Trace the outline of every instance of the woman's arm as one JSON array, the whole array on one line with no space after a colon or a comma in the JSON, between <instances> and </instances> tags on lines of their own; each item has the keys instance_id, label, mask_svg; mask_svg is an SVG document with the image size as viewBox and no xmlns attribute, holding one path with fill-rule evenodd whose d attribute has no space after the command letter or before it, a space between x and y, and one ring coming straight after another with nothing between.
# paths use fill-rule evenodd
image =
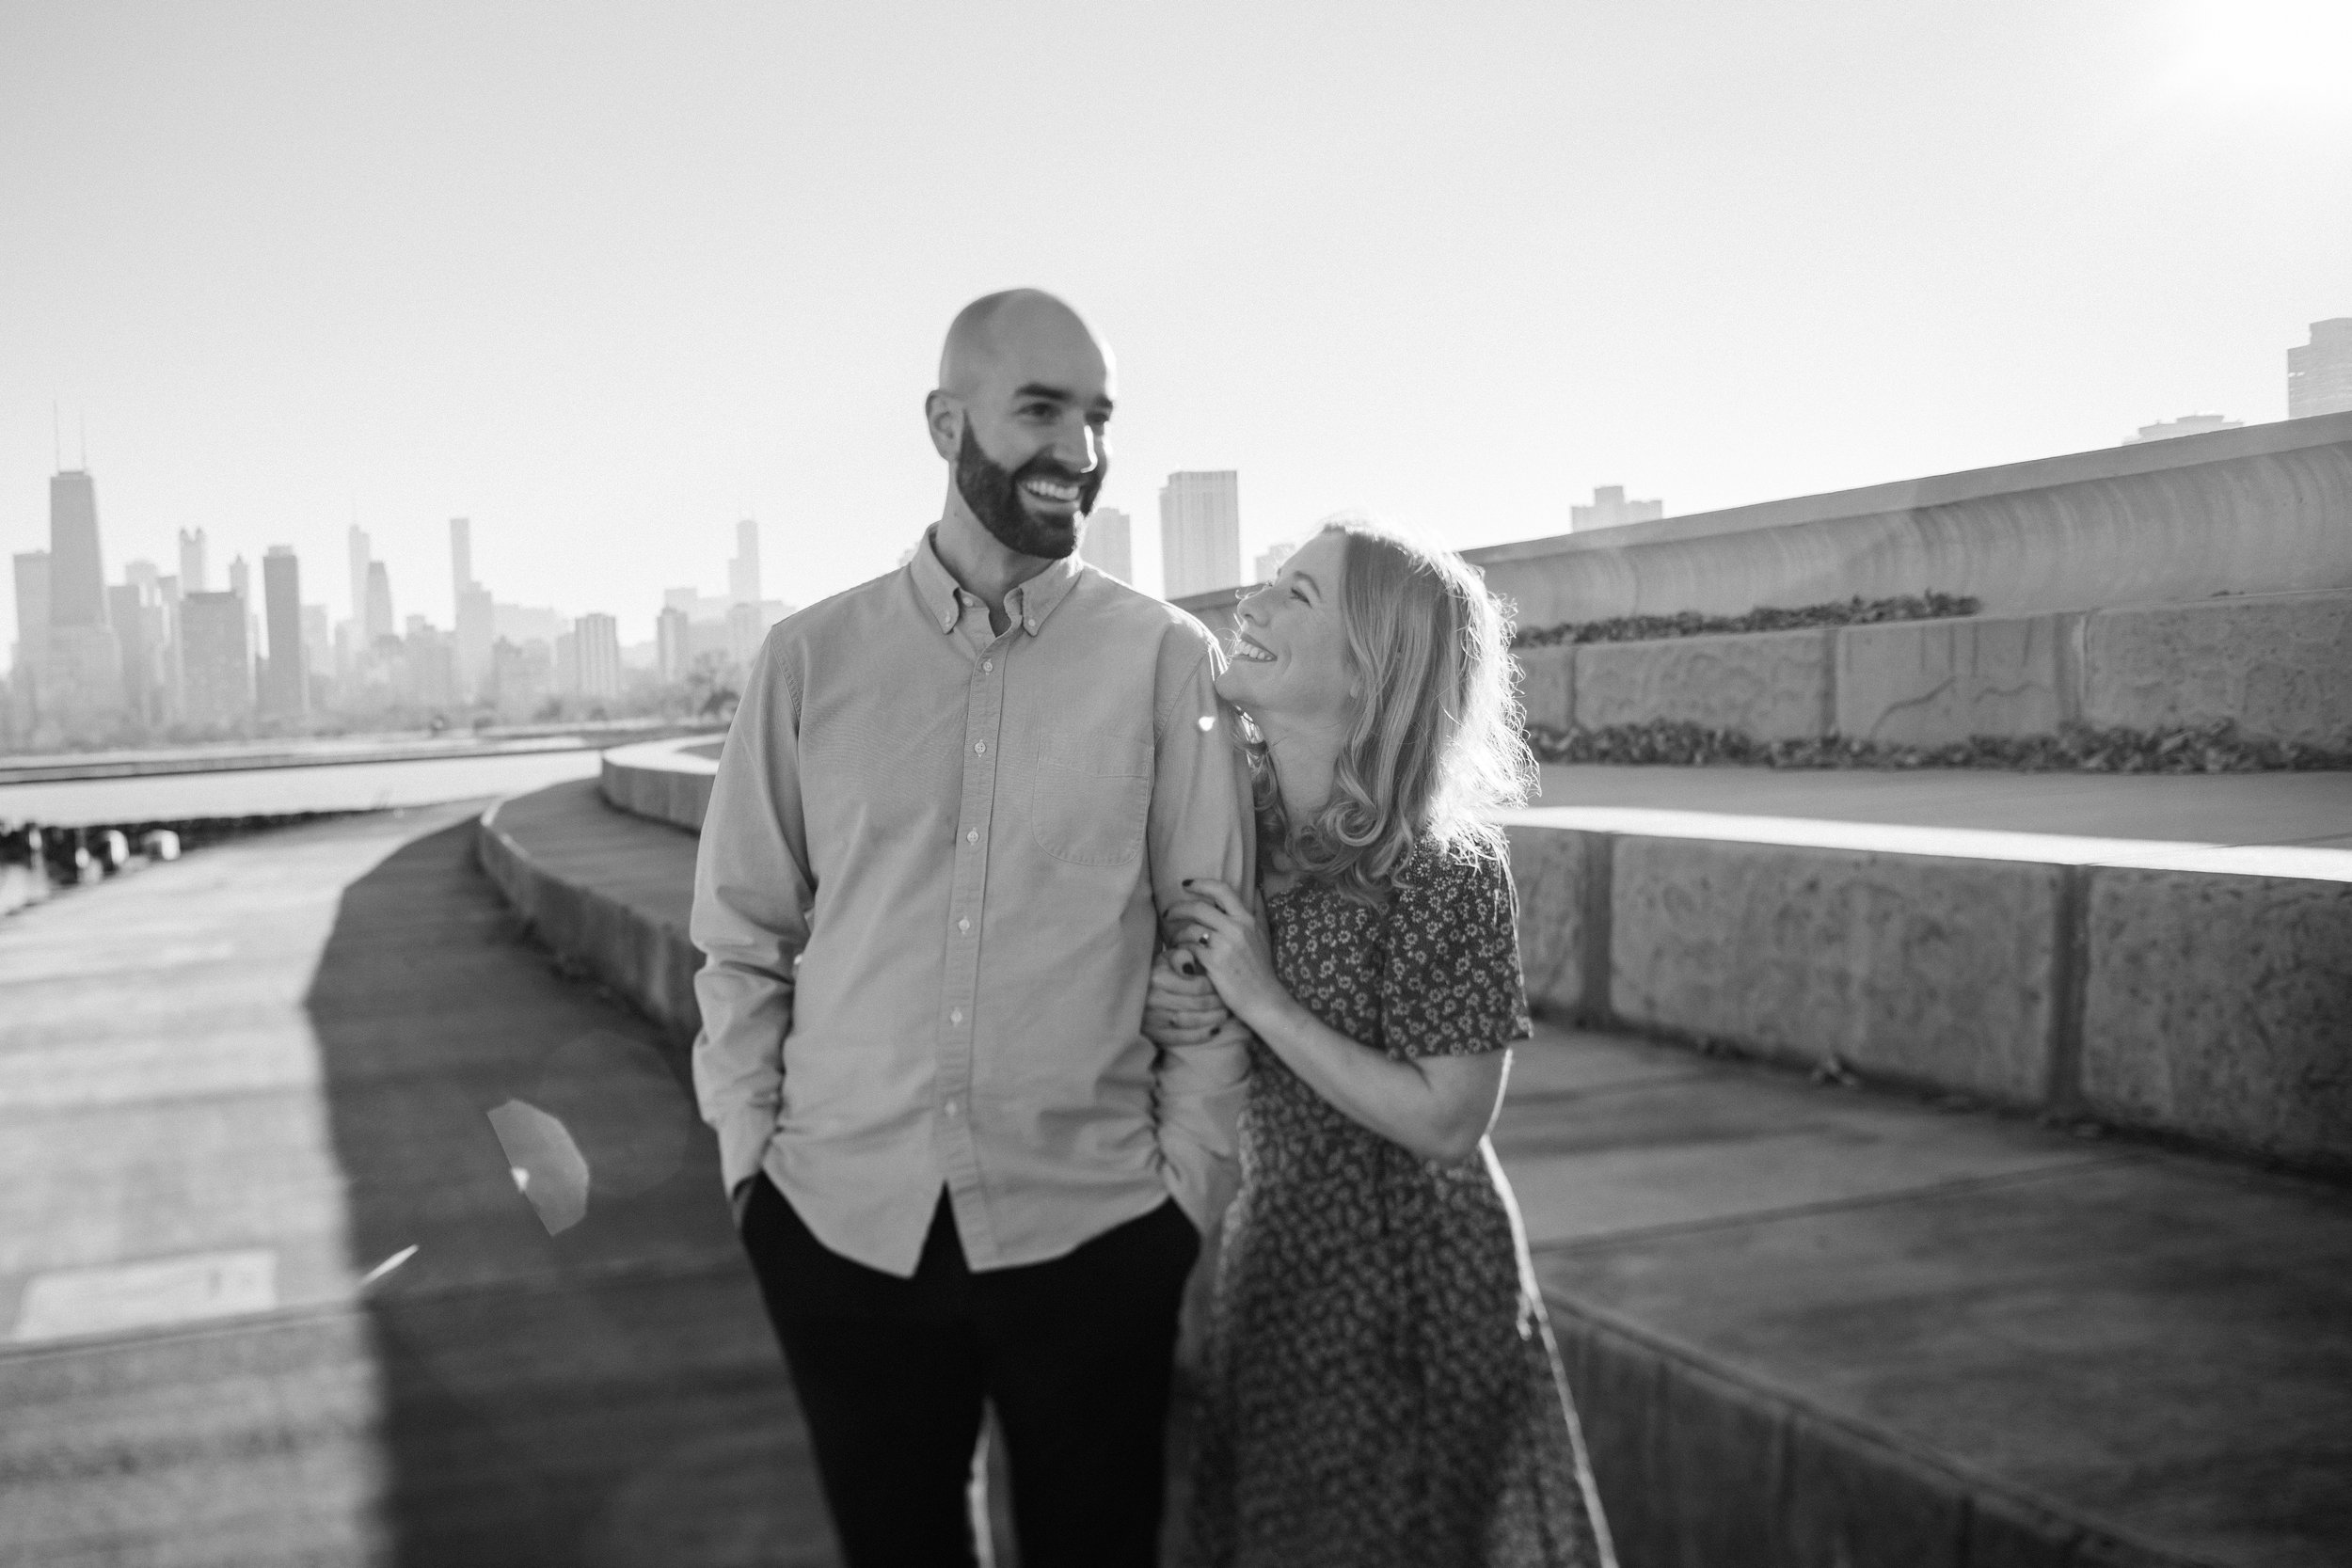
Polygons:
<instances>
[{"instance_id":1,"label":"woman's arm","mask_svg":"<svg viewBox=\"0 0 2352 1568\"><path fill-rule=\"evenodd\" d=\"M1169 911L1171 917L1199 923L1196 949L1226 1006L1311 1088L1352 1119L1425 1159L1454 1164L1474 1154L1498 1112L1510 1061L1508 1050L1394 1060L1327 1026L1293 998L1275 976L1263 916L1253 916L1223 882L1197 879L1185 885L1194 897Z\"/></svg>"}]
</instances>

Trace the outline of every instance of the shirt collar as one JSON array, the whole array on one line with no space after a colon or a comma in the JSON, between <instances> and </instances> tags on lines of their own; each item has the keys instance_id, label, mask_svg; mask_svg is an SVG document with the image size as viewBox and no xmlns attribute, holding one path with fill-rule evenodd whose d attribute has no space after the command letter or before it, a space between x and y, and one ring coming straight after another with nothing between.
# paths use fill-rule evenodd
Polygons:
<instances>
[{"instance_id":1,"label":"shirt collar","mask_svg":"<svg viewBox=\"0 0 2352 1568\"><path fill-rule=\"evenodd\" d=\"M1007 612L1032 636L1037 635L1083 573L1082 562L1074 552L1070 556L1049 563L1045 569L1015 588L1007 598ZM954 632L961 614L958 583L936 554L936 523L925 534L908 567L918 599L930 620L945 633Z\"/></svg>"}]
</instances>

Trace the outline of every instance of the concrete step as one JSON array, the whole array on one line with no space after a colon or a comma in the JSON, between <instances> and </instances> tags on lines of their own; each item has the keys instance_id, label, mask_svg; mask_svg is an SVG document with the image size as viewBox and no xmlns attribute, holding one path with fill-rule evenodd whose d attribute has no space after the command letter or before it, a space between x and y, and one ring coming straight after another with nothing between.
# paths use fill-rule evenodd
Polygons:
<instances>
[{"instance_id":1,"label":"concrete step","mask_svg":"<svg viewBox=\"0 0 2352 1568\"><path fill-rule=\"evenodd\" d=\"M1547 1030L1521 1053L1496 1142L1518 1195L1624 1561L1654 1568L1724 1564L2221 1564L2308 1568L2352 1560L2352 1197L2341 1189L2108 1139L2087 1140L2015 1118L1957 1111L1620 1038Z\"/></svg>"},{"instance_id":2,"label":"concrete step","mask_svg":"<svg viewBox=\"0 0 2352 1568\"><path fill-rule=\"evenodd\" d=\"M1547 1027L1519 1053L1496 1142L1518 1196L1628 1568L1883 1563L1948 1568L2129 1563L2314 1567L2352 1558L2352 1204L2343 1188L1891 1093L1812 1084L1803 1075L1627 1037ZM645 983L681 965L694 839L672 827L614 811L595 789L570 784L501 805L484 824L482 854L555 944L691 1035L675 993Z\"/></svg>"}]
</instances>

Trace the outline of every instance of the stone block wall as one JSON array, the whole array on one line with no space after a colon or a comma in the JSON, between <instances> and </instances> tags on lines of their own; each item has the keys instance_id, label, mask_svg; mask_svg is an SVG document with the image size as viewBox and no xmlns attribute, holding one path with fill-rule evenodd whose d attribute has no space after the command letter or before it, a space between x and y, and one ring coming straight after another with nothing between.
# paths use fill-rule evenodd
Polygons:
<instances>
[{"instance_id":1,"label":"stone block wall","mask_svg":"<svg viewBox=\"0 0 2352 1568\"><path fill-rule=\"evenodd\" d=\"M1743 732L1759 739L1801 738L1822 734L1830 712L1832 632L1817 628L1791 631L1681 638L1651 641L1586 643L1574 649L1572 712L1579 726L1596 728L1666 721Z\"/></svg>"},{"instance_id":2,"label":"stone block wall","mask_svg":"<svg viewBox=\"0 0 2352 1568\"><path fill-rule=\"evenodd\" d=\"M2121 1121L2168 1128L2238 1148L2317 1155L2352 1167L2352 883L2167 871L2101 869L2090 874L2087 927L2088 955L2081 1036L2081 1094L2093 1113Z\"/></svg>"},{"instance_id":3,"label":"stone block wall","mask_svg":"<svg viewBox=\"0 0 2352 1568\"><path fill-rule=\"evenodd\" d=\"M1570 644L1559 644L1518 650L1515 657L1520 672L1520 698L1528 724L1563 732L1576 724L1574 672L1577 648Z\"/></svg>"},{"instance_id":4,"label":"stone block wall","mask_svg":"<svg viewBox=\"0 0 2352 1568\"><path fill-rule=\"evenodd\" d=\"M1508 829L1531 1004L1542 1014L1599 1028L1626 1028L1804 1065L1833 1055L1867 1076L2026 1109L2172 1133L2217 1148L2339 1176L2352 1174L2352 880L2062 864L1626 834L1515 823Z\"/></svg>"},{"instance_id":5,"label":"stone block wall","mask_svg":"<svg viewBox=\"0 0 2352 1568\"><path fill-rule=\"evenodd\" d=\"M2142 728L2199 725L2228 718L2250 734L2325 746L2352 745L2352 594L2311 594L2224 598L2187 604L2152 605L2101 611L2087 619L2082 657L2082 716L2093 724Z\"/></svg>"},{"instance_id":6,"label":"stone block wall","mask_svg":"<svg viewBox=\"0 0 2352 1568\"><path fill-rule=\"evenodd\" d=\"M2352 592L2248 596L2031 616L1924 620L1767 633L1546 646L1518 652L1530 721L1554 729L1690 721L1770 741L1840 736L1882 744L1935 747L1985 736L2052 735L2070 721L2141 731L2190 727L2229 720L2249 736L2336 748L2352 747Z\"/></svg>"},{"instance_id":7,"label":"stone block wall","mask_svg":"<svg viewBox=\"0 0 2352 1568\"><path fill-rule=\"evenodd\" d=\"M1611 1004L1618 1022L1668 1036L1727 1040L1770 1056L1815 1062L1826 1053L1889 1079L1938 1084L2013 1104L2040 1101L2048 1081L2053 956L2047 939L2059 894L2060 867L1740 843L1627 836L1614 842L1612 871Z\"/></svg>"},{"instance_id":8,"label":"stone block wall","mask_svg":"<svg viewBox=\"0 0 2352 1568\"><path fill-rule=\"evenodd\" d=\"M2077 616L2048 616L1903 622L1844 627L1836 634L1834 734L1890 745L1933 746L1978 736L2017 736L2055 733L2077 709L2071 684Z\"/></svg>"}]
</instances>

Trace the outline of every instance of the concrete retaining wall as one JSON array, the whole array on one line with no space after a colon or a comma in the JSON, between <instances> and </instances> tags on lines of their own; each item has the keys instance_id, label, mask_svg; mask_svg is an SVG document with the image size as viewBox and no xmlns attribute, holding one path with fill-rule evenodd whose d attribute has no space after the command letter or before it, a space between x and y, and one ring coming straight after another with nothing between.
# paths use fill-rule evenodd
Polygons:
<instances>
[{"instance_id":1,"label":"concrete retaining wall","mask_svg":"<svg viewBox=\"0 0 2352 1568\"><path fill-rule=\"evenodd\" d=\"M606 801L618 809L698 832L706 815L717 768L718 742L690 738L612 749L604 753L599 787Z\"/></svg>"},{"instance_id":2,"label":"concrete retaining wall","mask_svg":"<svg viewBox=\"0 0 2352 1568\"><path fill-rule=\"evenodd\" d=\"M554 951L581 965L660 1024L675 1047L684 1050L701 1028L692 980L703 960L688 937L686 916L692 888L693 842L680 838L678 851L651 869L658 886L636 886L609 875L612 858L607 846L589 844L584 850L598 863L596 872L564 863L543 838L533 847L528 820L532 814L569 809L585 782L501 802L483 816L477 833L477 859L509 903Z\"/></svg>"},{"instance_id":3,"label":"concrete retaining wall","mask_svg":"<svg viewBox=\"0 0 2352 1568\"><path fill-rule=\"evenodd\" d=\"M2352 595L2330 593L2114 610L2088 618L2083 632L2081 713L2091 723L2142 728L2198 724L2228 717L2249 733L2339 745L2352 740Z\"/></svg>"},{"instance_id":4,"label":"concrete retaining wall","mask_svg":"<svg viewBox=\"0 0 2352 1568\"><path fill-rule=\"evenodd\" d=\"M1837 635L1832 733L1884 744L1933 746L1982 736L2013 736L2052 734L2079 715L2078 661L2074 656L2081 617L2071 615L1896 623L1843 628Z\"/></svg>"},{"instance_id":5,"label":"concrete retaining wall","mask_svg":"<svg viewBox=\"0 0 2352 1568\"><path fill-rule=\"evenodd\" d=\"M1833 633L1807 629L1758 634L1693 637L1649 641L1592 643L1575 647L1570 677L1575 722L1585 729L1670 721L1742 731L1759 739L1773 740L1819 736L1828 725Z\"/></svg>"},{"instance_id":6,"label":"concrete retaining wall","mask_svg":"<svg viewBox=\"0 0 2352 1568\"><path fill-rule=\"evenodd\" d=\"M2089 955L2082 998L2080 1097L2094 1114L2120 1121L2173 1129L2196 1137L2296 1157L2317 1156L2352 1168L2352 887L2337 883L2152 870L2101 869L2090 875L2083 938Z\"/></svg>"},{"instance_id":7,"label":"concrete retaining wall","mask_svg":"<svg viewBox=\"0 0 2352 1568\"><path fill-rule=\"evenodd\" d=\"M2065 1116L2083 1115L2316 1170L2352 1173L2352 881L1938 856L1592 832L1514 823L1507 830L1521 902L1520 944L1532 1005L1552 1017L1708 1043L1795 1064L1834 1055L1865 1075Z\"/></svg>"},{"instance_id":8,"label":"concrete retaining wall","mask_svg":"<svg viewBox=\"0 0 2352 1568\"><path fill-rule=\"evenodd\" d=\"M1557 730L1685 721L1767 739L1844 736L1892 745L1934 746L1987 737L2053 734L2068 721L2146 730L2234 721L2245 735L2327 747L2352 747L2352 593L2250 596L2020 617L1979 617L1874 624L1836 628L1542 647L1519 652L1529 721Z\"/></svg>"},{"instance_id":9,"label":"concrete retaining wall","mask_svg":"<svg viewBox=\"0 0 2352 1568\"><path fill-rule=\"evenodd\" d=\"M1531 1005L1544 1014L1811 1064L1832 1054L1864 1074L2069 1116L2083 1114L2311 1168L2352 1172L2352 880L2240 875L1585 831L1516 822L1506 828L1520 896L1520 947ZM588 955L598 973L687 1038L693 1033L692 953L680 909L667 920L566 882L562 868L532 866L491 815L485 822L483 859L513 900L562 951ZM655 747L608 757L604 799L666 822L694 794ZM691 885L691 854L676 876Z\"/></svg>"},{"instance_id":10,"label":"concrete retaining wall","mask_svg":"<svg viewBox=\"0 0 2352 1568\"><path fill-rule=\"evenodd\" d=\"M2071 455L1466 551L1492 587L1515 600L1524 626L1689 611L1732 615L1756 608L1944 592L1979 597L1987 612L2001 616L2244 594L2352 589L2352 414L2338 414Z\"/></svg>"}]
</instances>

